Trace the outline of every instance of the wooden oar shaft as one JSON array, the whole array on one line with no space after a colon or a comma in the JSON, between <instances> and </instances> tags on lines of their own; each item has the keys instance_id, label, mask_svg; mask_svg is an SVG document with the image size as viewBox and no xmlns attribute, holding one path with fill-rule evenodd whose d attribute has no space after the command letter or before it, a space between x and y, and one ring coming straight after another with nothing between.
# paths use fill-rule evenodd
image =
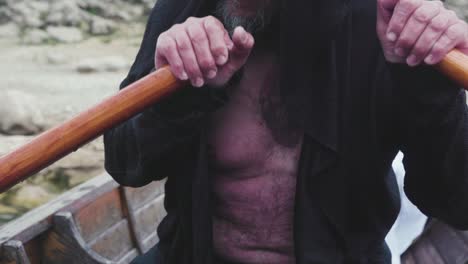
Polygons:
<instances>
[{"instance_id":1,"label":"wooden oar shaft","mask_svg":"<svg viewBox=\"0 0 468 264\"><path fill-rule=\"evenodd\" d=\"M183 86L183 83L177 80L172 74L168 68L162 68L122 90L118 93L61 125L43 133L27 144L19 148L11 153L0 158L0 192L4 191L70 153L76 150L83 145L101 135L107 130L121 123L142 111L153 104L160 99L168 95Z\"/></svg>"},{"instance_id":2,"label":"wooden oar shaft","mask_svg":"<svg viewBox=\"0 0 468 264\"><path fill-rule=\"evenodd\" d=\"M84 144L101 135L107 130L123 122L185 85L173 76L168 67L165 67L136 82L118 93L72 119L40 135L27 144L0 158L0 192L4 191L77 149ZM453 51L436 67L442 72L468 90L468 57L458 51Z\"/></svg>"},{"instance_id":3,"label":"wooden oar shaft","mask_svg":"<svg viewBox=\"0 0 468 264\"><path fill-rule=\"evenodd\" d=\"M464 54L457 50L454 50L447 55L441 63L436 66L441 72L456 82L460 85L465 89L468 90L468 57Z\"/></svg>"}]
</instances>

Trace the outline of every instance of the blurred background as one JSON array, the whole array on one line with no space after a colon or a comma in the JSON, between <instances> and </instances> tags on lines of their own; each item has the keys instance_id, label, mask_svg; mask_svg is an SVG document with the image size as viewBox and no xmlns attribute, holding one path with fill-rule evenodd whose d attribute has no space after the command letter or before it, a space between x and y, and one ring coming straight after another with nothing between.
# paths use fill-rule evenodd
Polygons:
<instances>
[{"instance_id":1,"label":"blurred background","mask_svg":"<svg viewBox=\"0 0 468 264\"><path fill-rule=\"evenodd\" d=\"M140 44L146 18L156 0L0 0L0 155L7 153L17 146L23 144L39 133L60 123L116 92L119 84L128 70ZM103 172L103 151L102 140L98 139L7 192L0 195L0 224L7 222L44 203L73 187ZM450 0L446 3L462 17L468 18L468 0Z\"/></svg>"},{"instance_id":2,"label":"blurred background","mask_svg":"<svg viewBox=\"0 0 468 264\"><path fill-rule=\"evenodd\" d=\"M60 123L91 106L117 91L120 81L124 78L136 54L143 34L146 18L156 0L0 0L0 155L5 154L17 146L23 144L39 133ZM102 140L98 139L7 192L0 195L0 224L10 221L31 209L50 200L67 190L103 172L103 151Z\"/></svg>"}]
</instances>

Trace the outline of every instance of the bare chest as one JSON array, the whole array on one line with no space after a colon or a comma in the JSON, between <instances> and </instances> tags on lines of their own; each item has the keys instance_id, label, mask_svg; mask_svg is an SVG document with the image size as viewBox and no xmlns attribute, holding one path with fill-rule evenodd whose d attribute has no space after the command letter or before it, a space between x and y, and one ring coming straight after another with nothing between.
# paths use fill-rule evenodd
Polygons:
<instances>
[{"instance_id":1,"label":"bare chest","mask_svg":"<svg viewBox=\"0 0 468 264\"><path fill-rule=\"evenodd\" d=\"M213 180L214 211L213 220L214 247L217 254L229 260L245 263L289 263L294 259L292 229L297 168L301 148L302 134L289 128L280 113L276 116L277 94L274 89L278 81L276 65L270 56L254 56L246 67L243 78L237 87L232 87L230 102L222 109L213 115L209 135L209 149Z\"/></svg>"}]
</instances>

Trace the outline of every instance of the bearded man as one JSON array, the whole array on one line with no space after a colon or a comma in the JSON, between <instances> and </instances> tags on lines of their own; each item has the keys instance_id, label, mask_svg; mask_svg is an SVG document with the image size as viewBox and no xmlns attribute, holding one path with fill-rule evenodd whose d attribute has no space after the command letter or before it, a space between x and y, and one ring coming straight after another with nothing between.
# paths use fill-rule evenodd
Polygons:
<instances>
[{"instance_id":1,"label":"bearded man","mask_svg":"<svg viewBox=\"0 0 468 264\"><path fill-rule=\"evenodd\" d=\"M192 84L105 134L106 169L119 183L129 186L141 186L167 177L165 205L168 214L158 228L160 240L149 263L206 264L235 263L291 263L306 264L331 263L389 263L390 257L384 239L399 211L398 189L391 169L392 160L400 149L405 155L406 181L405 190L409 198L426 214L440 219L458 228L468 228L468 114L464 91L429 66L439 62L454 47L468 55L468 26L438 1L412 0L313 1L287 0L158 0L149 21L140 52L122 88L164 65L169 65L175 76Z\"/></svg>"}]
</instances>

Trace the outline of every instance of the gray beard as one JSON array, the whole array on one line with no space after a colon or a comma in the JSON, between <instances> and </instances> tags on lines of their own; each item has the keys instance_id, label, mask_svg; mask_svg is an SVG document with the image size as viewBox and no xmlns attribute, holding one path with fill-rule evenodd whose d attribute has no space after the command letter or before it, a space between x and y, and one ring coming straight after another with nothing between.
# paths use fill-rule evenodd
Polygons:
<instances>
[{"instance_id":1,"label":"gray beard","mask_svg":"<svg viewBox=\"0 0 468 264\"><path fill-rule=\"evenodd\" d=\"M255 15L245 16L233 15L234 11L238 8L239 4L239 0L219 0L217 6L215 14L221 21L232 37L233 32L236 27L241 26L248 32L254 34L263 31L270 23L274 12L277 9L273 7L264 7L258 10Z\"/></svg>"}]
</instances>

